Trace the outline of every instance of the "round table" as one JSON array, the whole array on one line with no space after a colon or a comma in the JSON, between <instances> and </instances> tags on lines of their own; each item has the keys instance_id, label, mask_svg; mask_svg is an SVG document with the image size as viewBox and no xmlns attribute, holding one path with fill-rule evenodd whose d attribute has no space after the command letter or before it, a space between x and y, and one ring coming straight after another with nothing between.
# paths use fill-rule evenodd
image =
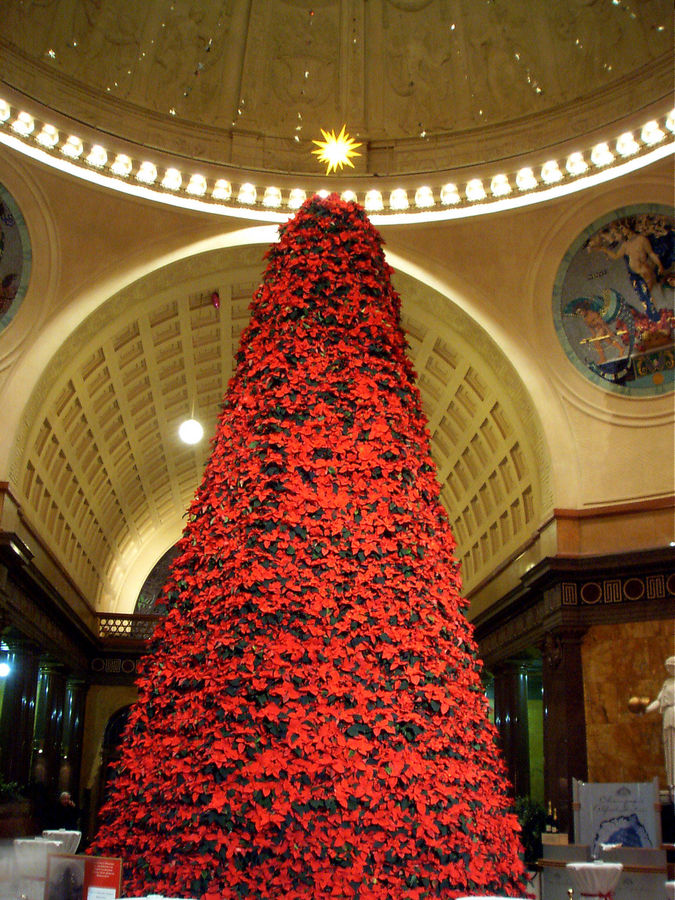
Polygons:
<instances>
[{"instance_id":1,"label":"round table","mask_svg":"<svg viewBox=\"0 0 675 900\"><path fill-rule=\"evenodd\" d=\"M595 898L595 900L613 900L613 892L619 881L623 867L622 863L595 861L593 862L575 862L567 863L567 867L574 886L582 898Z\"/></svg>"}]
</instances>

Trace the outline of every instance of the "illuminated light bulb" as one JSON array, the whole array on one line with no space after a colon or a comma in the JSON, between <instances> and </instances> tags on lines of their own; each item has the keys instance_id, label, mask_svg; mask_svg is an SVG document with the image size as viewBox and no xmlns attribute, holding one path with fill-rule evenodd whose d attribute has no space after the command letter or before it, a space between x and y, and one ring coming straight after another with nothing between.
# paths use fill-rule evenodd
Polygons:
<instances>
[{"instance_id":1,"label":"illuminated light bulb","mask_svg":"<svg viewBox=\"0 0 675 900\"><path fill-rule=\"evenodd\" d=\"M341 195L341 199L345 202L357 202L357 196L355 192L350 189L343 191Z\"/></svg>"},{"instance_id":2,"label":"illuminated light bulb","mask_svg":"<svg viewBox=\"0 0 675 900\"><path fill-rule=\"evenodd\" d=\"M179 189L182 184L182 176L179 170L175 168L168 168L165 172L164 176L160 184L167 189L174 191Z\"/></svg>"},{"instance_id":3,"label":"illuminated light bulb","mask_svg":"<svg viewBox=\"0 0 675 900\"><path fill-rule=\"evenodd\" d=\"M591 162L596 166L601 167L611 164L614 160L614 155L610 150L607 144L603 142L592 148L591 155Z\"/></svg>"},{"instance_id":4,"label":"illuminated light bulb","mask_svg":"<svg viewBox=\"0 0 675 900\"><path fill-rule=\"evenodd\" d=\"M536 188L538 183L532 169L528 167L522 168L524 169L519 170L516 176L516 184L519 190L524 191L528 191Z\"/></svg>"},{"instance_id":5,"label":"illuminated light bulb","mask_svg":"<svg viewBox=\"0 0 675 900\"><path fill-rule=\"evenodd\" d=\"M157 178L157 169L155 165L148 161L143 161L140 166L136 175L136 179L141 182L147 184L153 184Z\"/></svg>"},{"instance_id":6,"label":"illuminated light bulb","mask_svg":"<svg viewBox=\"0 0 675 900\"><path fill-rule=\"evenodd\" d=\"M651 120L644 125L641 131L641 138L644 143L648 145L652 145L661 141L666 136L655 120Z\"/></svg>"},{"instance_id":7,"label":"illuminated light bulb","mask_svg":"<svg viewBox=\"0 0 675 900\"><path fill-rule=\"evenodd\" d=\"M57 145L59 138L59 132L55 127L49 124L44 124L40 132L36 137L36 141L43 146L50 149Z\"/></svg>"},{"instance_id":8,"label":"illuminated light bulb","mask_svg":"<svg viewBox=\"0 0 675 900\"><path fill-rule=\"evenodd\" d=\"M71 135L61 147L61 153L68 158L75 159L79 158L83 152L83 143L77 136Z\"/></svg>"},{"instance_id":9,"label":"illuminated light bulb","mask_svg":"<svg viewBox=\"0 0 675 900\"><path fill-rule=\"evenodd\" d=\"M107 163L108 157L107 151L101 145L95 145L91 147L89 154L86 156L86 162L93 166L98 168L102 167Z\"/></svg>"},{"instance_id":10,"label":"illuminated light bulb","mask_svg":"<svg viewBox=\"0 0 675 900\"><path fill-rule=\"evenodd\" d=\"M580 175L587 170L588 166L581 152L573 152L567 159L566 164L566 168L569 173L574 176Z\"/></svg>"},{"instance_id":11,"label":"illuminated light bulb","mask_svg":"<svg viewBox=\"0 0 675 900\"><path fill-rule=\"evenodd\" d=\"M270 186L266 188L263 198L263 206L271 208L278 208L282 202L282 196L280 188Z\"/></svg>"},{"instance_id":12,"label":"illuminated light bulb","mask_svg":"<svg viewBox=\"0 0 675 900\"><path fill-rule=\"evenodd\" d=\"M404 210L409 208L409 203L406 189L398 188L391 191L389 199L389 205L392 210Z\"/></svg>"},{"instance_id":13,"label":"illuminated light bulb","mask_svg":"<svg viewBox=\"0 0 675 900\"><path fill-rule=\"evenodd\" d=\"M465 191L467 199L472 202L480 201L486 198L486 193L483 185L481 179L472 179L467 183Z\"/></svg>"},{"instance_id":14,"label":"illuminated light bulb","mask_svg":"<svg viewBox=\"0 0 675 900\"><path fill-rule=\"evenodd\" d=\"M125 154L118 154L111 165L111 171L120 177L126 177L132 172L132 161L130 157Z\"/></svg>"},{"instance_id":15,"label":"illuminated light bulb","mask_svg":"<svg viewBox=\"0 0 675 900\"><path fill-rule=\"evenodd\" d=\"M365 209L369 211L378 211L383 209L383 202L381 192L375 189L371 189L365 194L364 205Z\"/></svg>"},{"instance_id":16,"label":"illuminated light bulb","mask_svg":"<svg viewBox=\"0 0 675 900\"><path fill-rule=\"evenodd\" d=\"M504 174L497 174L491 179L490 190L493 196L499 197L508 195L512 189L507 176Z\"/></svg>"},{"instance_id":17,"label":"illuminated light bulb","mask_svg":"<svg viewBox=\"0 0 675 900\"><path fill-rule=\"evenodd\" d=\"M563 175L559 168L557 161L553 160L549 160L543 164L541 171L541 179L547 184L552 184L560 181L563 177Z\"/></svg>"},{"instance_id":18,"label":"illuminated light bulb","mask_svg":"<svg viewBox=\"0 0 675 900\"><path fill-rule=\"evenodd\" d=\"M327 190L323 189L317 192L317 194L320 198L325 199L329 196L329 192Z\"/></svg>"},{"instance_id":19,"label":"illuminated light bulb","mask_svg":"<svg viewBox=\"0 0 675 900\"><path fill-rule=\"evenodd\" d=\"M8 120L11 116L11 108L9 104L4 99L0 99L0 121L4 122Z\"/></svg>"},{"instance_id":20,"label":"illuminated light bulb","mask_svg":"<svg viewBox=\"0 0 675 900\"><path fill-rule=\"evenodd\" d=\"M29 114L25 112L20 112L15 120L11 125L12 130L21 135L26 136L32 133L35 127L35 123L33 117Z\"/></svg>"},{"instance_id":21,"label":"illuminated light bulb","mask_svg":"<svg viewBox=\"0 0 675 900\"><path fill-rule=\"evenodd\" d=\"M232 190L230 182L225 179L218 179L215 184L212 192L212 196L214 199L227 201L231 198Z\"/></svg>"},{"instance_id":22,"label":"illuminated light bulb","mask_svg":"<svg viewBox=\"0 0 675 900\"><path fill-rule=\"evenodd\" d=\"M193 174L186 188L186 192L192 195L202 196L206 193L207 187L206 178L200 174Z\"/></svg>"},{"instance_id":23,"label":"illuminated light bulb","mask_svg":"<svg viewBox=\"0 0 675 900\"><path fill-rule=\"evenodd\" d=\"M631 132L625 132L619 136L616 142L616 150L623 158L634 154L639 151L639 145Z\"/></svg>"},{"instance_id":24,"label":"illuminated light bulb","mask_svg":"<svg viewBox=\"0 0 675 900\"><path fill-rule=\"evenodd\" d=\"M428 186L422 186L416 190L414 201L417 208L428 208L434 205L435 201L432 189Z\"/></svg>"},{"instance_id":25,"label":"illuminated light bulb","mask_svg":"<svg viewBox=\"0 0 675 900\"><path fill-rule=\"evenodd\" d=\"M305 191L299 188L295 188L290 191L288 202L289 209L299 209L306 200L306 195Z\"/></svg>"},{"instance_id":26,"label":"illuminated light bulb","mask_svg":"<svg viewBox=\"0 0 675 900\"><path fill-rule=\"evenodd\" d=\"M5 661L0 664L0 678L4 678L8 677L11 671L10 666Z\"/></svg>"},{"instance_id":27,"label":"illuminated light bulb","mask_svg":"<svg viewBox=\"0 0 675 900\"><path fill-rule=\"evenodd\" d=\"M453 183L448 183L443 185L440 192L440 200L443 205L452 205L460 202L460 198L457 186Z\"/></svg>"},{"instance_id":28,"label":"illuminated light bulb","mask_svg":"<svg viewBox=\"0 0 675 900\"><path fill-rule=\"evenodd\" d=\"M237 198L239 203L250 205L256 203L257 193L255 186L250 183L245 183L240 186Z\"/></svg>"},{"instance_id":29,"label":"illuminated light bulb","mask_svg":"<svg viewBox=\"0 0 675 900\"><path fill-rule=\"evenodd\" d=\"M183 421L179 427L178 432L180 438L184 443L192 445L197 443L203 438L203 427L196 419L188 419Z\"/></svg>"},{"instance_id":30,"label":"illuminated light bulb","mask_svg":"<svg viewBox=\"0 0 675 900\"><path fill-rule=\"evenodd\" d=\"M670 131L675 133L675 110L670 112L665 121L665 127Z\"/></svg>"}]
</instances>

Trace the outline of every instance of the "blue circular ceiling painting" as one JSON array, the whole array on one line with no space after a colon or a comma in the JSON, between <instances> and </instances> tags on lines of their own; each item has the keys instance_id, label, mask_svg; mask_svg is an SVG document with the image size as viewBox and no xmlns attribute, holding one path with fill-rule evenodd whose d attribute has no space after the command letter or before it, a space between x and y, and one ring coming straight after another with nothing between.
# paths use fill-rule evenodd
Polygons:
<instances>
[{"instance_id":1,"label":"blue circular ceiling painting","mask_svg":"<svg viewBox=\"0 0 675 900\"><path fill-rule=\"evenodd\" d=\"M577 238L564 257L555 280L553 300L554 321L558 336L570 361L592 382L613 392L631 396L650 396L673 391L675 366L674 326L675 268L675 219L672 208L650 204L619 209L592 224Z\"/></svg>"},{"instance_id":2,"label":"blue circular ceiling painting","mask_svg":"<svg viewBox=\"0 0 675 900\"><path fill-rule=\"evenodd\" d=\"M23 217L11 194L0 183L0 332L8 325L15 315L27 291L31 265L31 252L29 236Z\"/></svg>"}]
</instances>

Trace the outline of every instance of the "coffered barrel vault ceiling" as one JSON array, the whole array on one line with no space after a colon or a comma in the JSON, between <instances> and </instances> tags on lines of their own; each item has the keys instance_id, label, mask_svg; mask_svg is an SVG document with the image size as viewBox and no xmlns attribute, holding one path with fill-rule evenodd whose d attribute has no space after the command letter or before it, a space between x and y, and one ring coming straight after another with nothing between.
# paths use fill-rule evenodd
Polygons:
<instances>
[{"instance_id":1,"label":"coffered barrel vault ceiling","mask_svg":"<svg viewBox=\"0 0 675 900\"><path fill-rule=\"evenodd\" d=\"M248 321L248 305L262 270L260 246L209 252L155 272L115 296L88 318L66 341L35 390L24 416L30 425L15 452L12 485L33 528L51 544L60 562L88 598L101 610L131 612L141 583L154 562L181 534L186 509L199 482L208 451L207 440L192 448L179 443L177 431L180 421L192 412L204 423L207 435L212 435L241 334ZM534 532L551 503L548 466L538 422L515 371L489 337L450 301L403 274L395 281L404 298L403 318L431 432L444 505L450 510L467 590L514 552ZM126 575L145 559L140 579L130 582ZM220 293L220 309L213 306L212 291Z\"/></svg>"},{"instance_id":2,"label":"coffered barrel vault ceiling","mask_svg":"<svg viewBox=\"0 0 675 900\"><path fill-rule=\"evenodd\" d=\"M2 36L4 83L78 123L147 148L209 162L262 170L317 172L319 166L308 151L322 128L338 128L343 124L364 143L356 172L385 174L435 171L506 159L547 148L611 125L661 99L671 104L673 20L670 0L452 0L218 0L208 3L185 0L87 0L4 0Z\"/></svg>"}]
</instances>

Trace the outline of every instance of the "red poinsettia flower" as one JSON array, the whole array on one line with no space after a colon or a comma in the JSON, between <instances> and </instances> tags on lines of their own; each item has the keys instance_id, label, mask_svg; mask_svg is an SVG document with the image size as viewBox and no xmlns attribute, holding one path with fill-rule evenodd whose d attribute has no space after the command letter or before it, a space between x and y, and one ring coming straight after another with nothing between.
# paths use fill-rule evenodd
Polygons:
<instances>
[{"instance_id":1,"label":"red poinsettia flower","mask_svg":"<svg viewBox=\"0 0 675 900\"><path fill-rule=\"evenodd\" d=\"M519 895L523 890L518 831L480 680L480 665L461 597L454 547L429 451L429 436L399 320L400 300L392 288L379 237L358 205L314 197L281 230L281 241L267 252L268 268L255 295L201 486L194 499L163 601L170 610L159 626L138 680L139 699L130 716L121 760L92 851L124 858L126 892L217 898L452 898L469 893Z\"/></svg>"}]
</instances>

